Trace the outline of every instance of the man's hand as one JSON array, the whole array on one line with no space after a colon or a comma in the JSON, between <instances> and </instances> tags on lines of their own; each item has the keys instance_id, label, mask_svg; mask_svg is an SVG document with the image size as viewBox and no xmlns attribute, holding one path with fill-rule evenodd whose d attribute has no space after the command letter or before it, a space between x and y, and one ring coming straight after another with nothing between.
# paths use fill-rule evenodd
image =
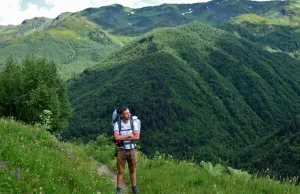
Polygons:
<instances>
[{"instance_id":1,"label":"man's hand","mask_svg":"<svg viewBox=\"0 0 300 194\"><path fill-rule=\"evenodd\" d=\"M119 131L115 131L114 134L115 141L116 140L122 141L127 140L132 140L133 137L134 139L134 134L122 135L120 135Z\"/></svg>"},{"instance_id":2,"label":"man's hand","mask_svg":"<svg viewBox=\"0 0 300 194\"><path fill-rule=\"evenodd\" d=\"M139 131L137 130L133 130L133 133L129 135L132 135L132 137L130 137L127 139L125 139L131 141L135 141L139 140L140 136Z\"/></svg>"},{"instance_id":3,"label":"man's hand","mask_svg":"<svg viewBox=\"0 0 300 194\"><path fill-rule=\"evenodd\" d=\"M128 133L127 138L131 138L134 137L134 134L129 134Z\"/></svg>"}]
</instances>

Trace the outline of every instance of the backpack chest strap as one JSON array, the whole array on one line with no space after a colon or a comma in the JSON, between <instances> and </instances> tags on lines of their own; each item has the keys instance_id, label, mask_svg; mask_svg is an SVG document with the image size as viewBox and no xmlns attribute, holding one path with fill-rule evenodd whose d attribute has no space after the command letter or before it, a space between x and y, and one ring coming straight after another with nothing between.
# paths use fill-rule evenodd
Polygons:
<instances>
[{"instance_id":1,"label":"backpack chest strap","mask_svg":"<svg viewBox=\"0 0 300 194\"><path fill-rule=\"evenodd\" d=\"M134 120L130 119L130 125L131 129L127 129L123 130L121 129L122 125L121 127L121 121L123 120L120 119L116 122L118 122L119 132L123 131L127 131L132 130L133 131L134 130L133 121Z\"/></svg>"}]
</instances>

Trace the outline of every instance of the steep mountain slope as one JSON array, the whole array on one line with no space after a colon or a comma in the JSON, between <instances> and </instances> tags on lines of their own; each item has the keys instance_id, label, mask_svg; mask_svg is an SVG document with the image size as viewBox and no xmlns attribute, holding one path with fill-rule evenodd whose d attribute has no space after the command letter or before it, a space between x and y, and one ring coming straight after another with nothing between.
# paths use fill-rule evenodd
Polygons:
<instances>
[{"instance_id":1,"label":"steep mountain slope","mask_svg":"<svg viewBox=\"0 0 300 194\"><path fill-rule=\"evenodd\" d=\"M271 174L275 175L275 177L283 179L288 175L290 177L297 177L299 173L300 163L300 156L299 158L300 150L300 118L299 116L288 122L285 126L277 130L273 133L267 136L256 143L250 146L241 156L242 163L253 172L255 172L258 170L264 170L266 174Z\"/></svg>"},{"instance_id":2,"label":"steep mountain slope","mask_svg":"<svg viewBox=\"0 0 300 194\"><path fill-rule=\"evenodd\" d=\"M132 113L138 115L142 121L142 151L150 155L157 151L165 152L180 158L192 158L197 161L206 160L217 161L221 159L236 166L240 165L239 154L249 145L274 132L299 114L300 108L300 92L299 83L300 69L299 62L288 55L281 53L271 53L244 39L197 22L194 22L180 27L160 29L147 34L102 60L99 65L91 69L85 70L83 74L70 82L70 100L74 110L73 117L70 121L70 128L63 136L68 137L81 137L86 141L94 138L100 133L111 133L110 125L113 108L122 104L128 105L131 109Z\"/></svg>"}]
</instances>

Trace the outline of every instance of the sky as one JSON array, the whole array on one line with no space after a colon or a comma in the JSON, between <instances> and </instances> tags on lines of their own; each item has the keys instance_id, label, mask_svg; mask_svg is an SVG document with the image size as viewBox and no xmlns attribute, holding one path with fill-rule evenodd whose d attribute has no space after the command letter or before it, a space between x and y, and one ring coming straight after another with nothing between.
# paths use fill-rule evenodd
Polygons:
<instances>
[{"instance_id":1,"label":"sky","mask_svg":"<svg viewBox=\"0 0 300 194\"><path fill-rule=\"evenodd\" d=\"M206 2L209 0L125 0L64 0L0 0L0 25L7 25L11 24L16 25L20 24L26 19L30 19L36 17L43 17L54 18L64 12L76 12L91 7L99 7L113 4L117 3L127 7L134 8L139 8L141 7L159 5L165 3L189 3Z\"/></svg>"}]
</instances>

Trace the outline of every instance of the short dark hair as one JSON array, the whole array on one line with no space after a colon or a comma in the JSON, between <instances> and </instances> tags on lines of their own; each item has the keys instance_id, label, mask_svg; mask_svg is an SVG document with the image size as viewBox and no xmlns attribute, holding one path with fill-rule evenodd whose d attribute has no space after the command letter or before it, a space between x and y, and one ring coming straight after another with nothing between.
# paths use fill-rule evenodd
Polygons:
<instances>
[{"instance_id":1,"label":"short dark hair","mask_svg":"<svg viewBox=\"0 0 300 194\"><path fill-rule=\"evenodd\" d=\"M119 109L119 113L120 115L129 108L124 106L120 108Z\"/></svg>"}]
</instances>

